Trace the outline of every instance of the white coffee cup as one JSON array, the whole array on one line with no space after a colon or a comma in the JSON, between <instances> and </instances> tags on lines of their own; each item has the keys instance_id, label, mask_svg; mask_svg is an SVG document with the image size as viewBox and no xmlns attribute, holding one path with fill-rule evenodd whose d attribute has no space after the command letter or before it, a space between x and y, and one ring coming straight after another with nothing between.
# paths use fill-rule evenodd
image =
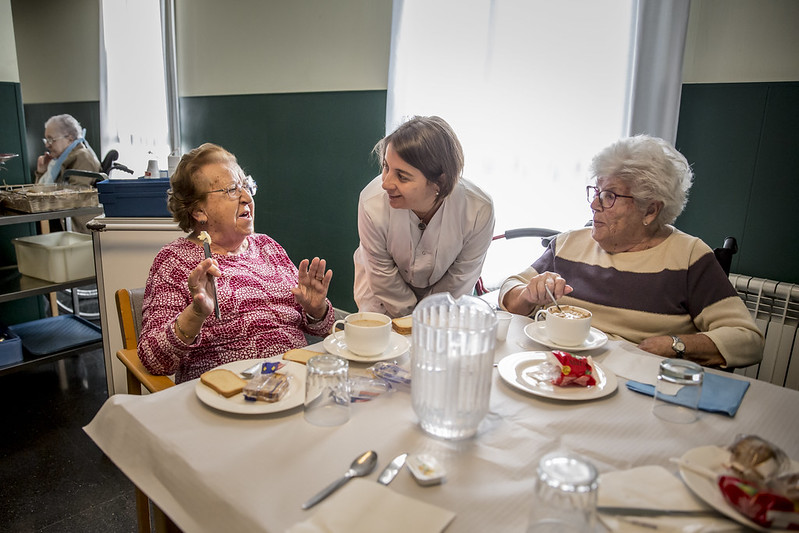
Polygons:
<instances>
[{"instance_id":1,"label":"white coffee cup","mask_svg":"<svg viewBox=\"0 0 799 533\"><path fill-rule=\"evenodd\" d=\"M344 337L347 347L352 353L362 356L375 356L381 354L388 348L391 331L391 318L383 314L371 312L352 313L342 320L338 320L333 324L334 333L340 323L344 326Z\"/></svg>"},{"instance_id":2,"label":"white coffee cup","mask_svg":"<svg viewBox=\"0 0 799 533\"><path fill-rule=\"evenodd\" d=\"M560 305L561 311L555 306L539 310L534 317L537 323L541 316L545 316L545 327L547 335L552 342L563 346L574 347L582 345L588 338L590 331L592 313L586 309L579 307L567 305Z\"/></svg>"}]
</instances>

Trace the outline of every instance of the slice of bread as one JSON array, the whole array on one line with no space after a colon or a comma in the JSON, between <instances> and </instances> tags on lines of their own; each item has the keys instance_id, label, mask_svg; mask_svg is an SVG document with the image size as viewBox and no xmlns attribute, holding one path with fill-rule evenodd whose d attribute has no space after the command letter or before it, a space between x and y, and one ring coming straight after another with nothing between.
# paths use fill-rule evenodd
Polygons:
<instances>
[{"instance_id":1,"label":"slice of bread","mask_svg":"<svg viewBox=\"0 0 799 533\"><path fill-rule=\"evenodd\" d=\"M225 369L214 369L204 373L200 376L201 382L220 394L226 397L230 397L236 394L241 393L247 382L232 371Z\"/></svg>"},{"instance_id":2,"label":"slice of bread","mask_svg":"<svg viewBox=\"0 0 799 533\"><path fill-rule=\"evenodd\" d=\"M412 315L408 315L406 316L392 319L392 327L397 334L404 335L410 335L412 332Z\"/></svg>"},{"instance_id":3,"label":"slice of bread","mask_svg":"<svg viewBox=\"0 0 799 533\"><path fill-rule=\"evenodd\" d=\"M309 358L317 355L321 355L322 352L311 351L311 350L300 348L292 349L283 354L283 360L298 362L296 363L306 364Z\"/></svg>"}]
</instances>

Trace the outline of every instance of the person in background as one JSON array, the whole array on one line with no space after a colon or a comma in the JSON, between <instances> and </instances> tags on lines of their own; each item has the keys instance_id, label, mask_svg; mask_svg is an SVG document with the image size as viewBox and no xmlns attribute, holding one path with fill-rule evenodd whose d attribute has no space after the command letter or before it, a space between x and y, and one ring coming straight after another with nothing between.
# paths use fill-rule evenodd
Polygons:
<instances>
[{"instance_id":1,"label":"person in background","mask_svg":"<svg viewBox=\"0 0 799 533\"><path fill-rule=\"evenodd\" d=\"M530 315L551 303L545 288L549 288L561 304L573 304L593 312L592 325L606 333L635 343L643 350L665 357L685 358L706 366L737 367L752 365L761 361L764 338L709 247L702 240L682 232L671 225L684 208L693 177L689 163L673 146L662 139L641 135L620 140L604 149L593 158L591 170L595 184L586 188L593 215L593 226L558 235L541 257L522 273L508 278L501 287L499 301L502 308L518 314Z\"/></svg>"},{"instance_id":2,"label":"person in background","mask_svg":"<svg viewBox=\"0 0 799 533\"><path fill-rule=\"evenodd\" d=\"M62 181L64 172L68 170L82 170L100 173L101 165L96 155L85 140L85 130L75 118L68 114L54 115L45 122L45 131L43 140L45 148L45 153L37 158L35 173L37 184L48 184ZM70 218L72 231L86 234L91 233L85 225L95 217L91 215ZM50 220L51 231L59 231L64 229L60 220Z\"/></svg>"},{"instance_id":3,"label":"person in background","mask_svg":"<svg viewBox=\"0 0 799 533\"><path fill-rule=\"evenodd\" d=\"M302 260L297 269L280 245L268 236L254 232L256 184L240 167L234 155L217 145L206 143L184 155L170 180L168 206L180 228L189 234L164 246L155 257L145 288L142 326L137 353L146 368L155 375L175 374L176 383L199 377L204 372L227 362L278 355L290 349L307 345L305 335L322 336L329 332L334 321L333 309L326 296L332 275L324 259ZM205 258L201 232L210 235L212 258ZM215 318L215 302L220 308L220 318Z\"/></svg>"},{"instance_id":4,"label":"person in background","mask_svg":"<svg viewBox=\"0 0 799 533\"><path fill-rule=\"evenodd\" d=\"M354 297L360 311L375 311L397 318L411 313L420 300L432 293L449 292L455 297L471 293L479 277L494 228L493 202L490 197L474 184L461 177L464 161L461 145L451 127L442 118L417 116L404 123L392 133L377 143L374 151L382 165L382 174L373 179L360 193L358 209L358 228L360 244L354 255L355 270Z\"/></svg>"},{"instance_id":5,"label":"person in background","mask_svg":"<svg viewBox=\"0 0 799 533\"><path fill-rule=\"evenodd\" d=\"M36 177L36 183L53 183L60 180L63 176L63 172L70 169L100 172L101 165L96 155L85 141L85 131L77 120L68 113L51 117L45 123L45 129L43 141L45 146L45 153L38 157L35 173Z\"/></svg>"}]
</instances>

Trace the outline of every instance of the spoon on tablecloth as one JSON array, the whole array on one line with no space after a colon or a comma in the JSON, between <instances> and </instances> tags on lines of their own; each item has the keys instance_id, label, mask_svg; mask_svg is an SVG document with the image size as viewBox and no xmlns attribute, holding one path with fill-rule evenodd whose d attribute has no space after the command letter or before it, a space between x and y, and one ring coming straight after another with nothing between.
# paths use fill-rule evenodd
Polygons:
<instances>
[{"instance_id":1,"label":"spoon on tablecloth","mask_svg":"<svg viewBox=\"0 0 799 533\"><path fill-rule=\"evenodd\" d=\"M358 477L367 475L373 471L377 463L377 453L374 451L369 451L364 453L355 459L350 466L349 470L340 478L322 490L302 505L302 509L306 510L317 504L342 486L353 477Z\"/></svg>"}]
</instances>

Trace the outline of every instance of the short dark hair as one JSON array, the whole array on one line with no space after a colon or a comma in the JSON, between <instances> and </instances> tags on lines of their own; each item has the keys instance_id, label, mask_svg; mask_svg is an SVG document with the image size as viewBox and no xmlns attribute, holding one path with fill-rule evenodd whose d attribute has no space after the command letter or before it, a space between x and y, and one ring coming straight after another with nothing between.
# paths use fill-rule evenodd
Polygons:
<instances>
[{"instance_id":1,"label":"short dark hair","mask_svg":"<svg viewBox=\"0 0 799 533\"><path fill-rule=\"evenodd\" d=\"M464 165L463 149L456 135L448 123L438 116L416 116L400 125L396 130L377 143L373 150L382 165L386 149L389 144L402 160L421 171L427 180L438 185L440 197L444 198L451 193L461 176Z\"/></svg>"}]
</instances>

